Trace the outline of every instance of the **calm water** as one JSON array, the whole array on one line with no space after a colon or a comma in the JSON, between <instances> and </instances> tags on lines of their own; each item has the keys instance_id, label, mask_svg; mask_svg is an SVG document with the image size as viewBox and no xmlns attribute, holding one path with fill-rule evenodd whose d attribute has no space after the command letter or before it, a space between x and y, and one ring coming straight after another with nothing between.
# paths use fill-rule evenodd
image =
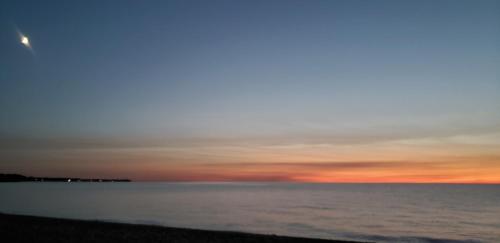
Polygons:
<instances>
[{"instance_id":1,"label":"calm water","mask_svg":"<svg viewBox=\"0 0 500 243\"><path fill-rule=\"evenodd\" d=\"M170 226L222 230L227 230L336 239L365 240L380 242L500 242L500 185L461 185L355 184L301 184L265 183L81 183L0 183L0 212L84 219L96 219L114 221L165 225Z\"/></svg>"}]
</instances>

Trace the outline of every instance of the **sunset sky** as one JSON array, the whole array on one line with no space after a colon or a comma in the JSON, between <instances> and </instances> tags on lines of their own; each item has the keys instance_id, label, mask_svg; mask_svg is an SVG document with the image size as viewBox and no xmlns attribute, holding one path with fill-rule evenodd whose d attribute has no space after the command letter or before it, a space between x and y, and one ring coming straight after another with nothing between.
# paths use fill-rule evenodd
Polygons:
<instances>
[{"instance_id":1,"label":"sunset sky","mask_svg":"<svg viewBox=\"0 0 500 243\"><path fill-rule=\"evenodd\" d=\"M488 1L180 1L8 1L0 1L0 173L17 173L36 176L65 176L177 181L256 181L500 183L500 1ZM29 38L31 48L21 43L20 34Z\"/></svg>"}]
</instances>

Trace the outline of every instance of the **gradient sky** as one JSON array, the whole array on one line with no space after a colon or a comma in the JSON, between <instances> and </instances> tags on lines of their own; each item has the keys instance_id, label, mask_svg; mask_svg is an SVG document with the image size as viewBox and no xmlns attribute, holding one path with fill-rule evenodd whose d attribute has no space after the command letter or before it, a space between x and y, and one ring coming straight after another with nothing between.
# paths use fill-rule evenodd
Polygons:
<instances>
[{"instance_id":1,"label":"gradient sky","mask_svg":"<svg viewBox=\"0 0 500 243\"><path fill-rule=\"evenodd\" d=\"M500 183L500 1L177 1L86 1L0 1L0 173L19 173L38 176L125 177L137 180L199 181L303 181L326 182L454 182ZM18 32L30 37L32 50L20 44Z\"/></svg>"}]
</instances>

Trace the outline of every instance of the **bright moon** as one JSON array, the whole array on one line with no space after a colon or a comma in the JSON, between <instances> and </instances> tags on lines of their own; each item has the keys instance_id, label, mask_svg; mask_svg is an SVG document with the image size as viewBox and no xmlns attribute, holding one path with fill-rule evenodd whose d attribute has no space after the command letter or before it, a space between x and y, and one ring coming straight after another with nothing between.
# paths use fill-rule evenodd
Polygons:
<instances>
[{"instance_id":1,"label":"bright moon","mask_svg":"<svg viewBox=\"0 0 500 243\"><path fill-rule=\"evenodd\" d=\"M28 37L25 36L21 36L21 43L27 47L30 48L30 43Z\"/></svg>"}]
</instances>

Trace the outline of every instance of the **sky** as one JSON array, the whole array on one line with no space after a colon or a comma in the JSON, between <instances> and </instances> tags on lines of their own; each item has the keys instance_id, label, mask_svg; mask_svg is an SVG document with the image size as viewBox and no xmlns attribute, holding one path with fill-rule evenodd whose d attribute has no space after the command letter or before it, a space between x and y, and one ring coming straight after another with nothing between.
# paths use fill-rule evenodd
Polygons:
<instances>
[{"instance_id":1,"label":"sky","mask_svg":"<svg viewBox=\"0 0 500 243\"><path fill-rule=\"evenodd\" d=\"M54 1L7 1L0 1L0 173L18 173L36 176L56 176L116 178L151 181L235 181L500 183L500 3L496 1L273 1ZM29 38L30 48L21 43L20 34Z\"/></svg>"}]
</instances>

